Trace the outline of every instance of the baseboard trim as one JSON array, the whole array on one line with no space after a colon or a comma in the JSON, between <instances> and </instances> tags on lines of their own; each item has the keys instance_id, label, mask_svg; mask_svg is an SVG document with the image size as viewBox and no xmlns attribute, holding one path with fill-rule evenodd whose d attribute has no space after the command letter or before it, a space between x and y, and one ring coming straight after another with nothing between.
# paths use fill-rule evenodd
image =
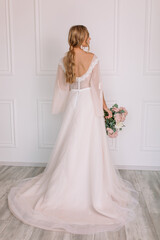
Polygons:
<instances>
[{"instance_id":1,"label":"baseboard trim","mask_svg":"<svg viewBox=\"0 0 160 240\"><path fill-rule=\"evenodd\" d=\"M0 161L0 166L4 166L2 165L9 166L23 166L40 167L44 167L48 164L44 162L43 163L41 162L14 162ZM125 170L125 169L128 170L146 170L150 171L148 170L155 171L160 171L160 166L145 166L129 165L115 165L114 164L115 168Z\"/></svg>"},{"instance_id":2,"label":"baseboard trim","mask_svg":"<svg viewBox=\"0 0 160 240\"><path fill-rule=\"evenodd\" d=\"M126 170L124 169L129 170L140 170L155 171L160 171L160 166L143 166L139 165L141 166L133 165L116 165L114 166L118 169L122 169Z\"/></svg>"},{"instance_id":3,"label":"baseboard trim","mask_svg":"<svg viewBox=\"0 0 160 240\"><path fill-rule=\"evenodd\" d=\"M47 163L37 162L12 162L0 161L0 166L4 165L7 166L24 166L39 167L45 167Z\"/></svg>"}]
</instances>

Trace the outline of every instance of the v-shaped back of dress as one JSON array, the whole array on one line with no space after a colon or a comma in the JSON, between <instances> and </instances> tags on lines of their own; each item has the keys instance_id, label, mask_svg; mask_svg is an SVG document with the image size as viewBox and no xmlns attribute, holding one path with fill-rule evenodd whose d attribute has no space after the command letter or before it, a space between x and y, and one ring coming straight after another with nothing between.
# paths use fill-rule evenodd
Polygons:
<instances>
[{"instance_id":1,"label":"v-shaped back of dress","mask_svg":"<svg viewBox=\"0 0 160 240\"><path fill-rule=\"evenodd\" d=\"M69 90L74 89L81 89L91 87L91 74L94 68L94 67L98 62L98 57L94 54L93 58L92 59L91 63L87 71L86 72L86 73L79 77L76 77L76 81L74 83L70 84L69 85ZM63 58L61 58L59 63L62 67L64 72L65 72L65 68L63 62Z\"/></svg>"}]
</instances>

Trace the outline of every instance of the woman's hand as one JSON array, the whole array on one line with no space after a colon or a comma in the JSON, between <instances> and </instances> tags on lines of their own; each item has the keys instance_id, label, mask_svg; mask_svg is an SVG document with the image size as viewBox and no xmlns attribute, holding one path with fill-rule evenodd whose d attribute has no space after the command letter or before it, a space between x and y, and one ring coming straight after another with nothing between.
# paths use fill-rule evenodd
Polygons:
<instances>
[{"instance_id":1,"label":"woman's hand","mask_svg":"<svg viewBox=\"0 0 160 240\"><path fill-rule=\"evenodd\" d=\"M106 118L111 118L112 116L112 111L111 110L104 106L103 109L107 112L108 112L109 115L107 116L104 117Z\"/></svg>"}]
</instances>

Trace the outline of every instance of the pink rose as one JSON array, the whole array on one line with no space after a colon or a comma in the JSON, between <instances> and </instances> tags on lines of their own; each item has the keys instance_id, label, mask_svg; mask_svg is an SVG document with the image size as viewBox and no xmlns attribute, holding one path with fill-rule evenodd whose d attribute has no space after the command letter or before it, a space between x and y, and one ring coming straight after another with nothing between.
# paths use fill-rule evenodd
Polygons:
<instances>
[{"instance_id":1,"label":"pink rose","mask_svg":"<svg viewBox=\"0 0 160 240\"><path fill-rule=\"evenodd\" d=\"M112 134L113 132L113 130L112 129L107 127L108 134Z\"/></svg>"},{"instance_id":2,"label":"pink rose","mask_svg":"<svg viewBox=\"0 0 160 240\"><path fill-rule=\"evenodd\" d=\"M122 113L121 116L121 120L123 123L126 117L126 114L124 113Z\"/></svg>"},{"instance_id":3,"label":"pink rose","mask_svg":"<svg viewBox=\"0 0 160 240\"><path fill-rule=\"evenodd\" d=\"M114 138L118 136L118 130L116 130L113 134L109 134L108 133L109 137Z\"/></svg>"},{"instance_id":4,"label":"pink rose","mask_svg":"<svg viewBox=\"0 0 160 240\"><path fill-rule=\"evenodd\" d=\"M122 113L126 116L128 113L128 112L125 107L121 107L118 109L126 111L124 112L126 113Z\"/></svg>"},{"instance_id":5,"label":"pink rose","mask_svg":"<svg viewBox=\"0 0 160 240\"><path fill-rule=\"evenodd\" d=\"M116 123L121 122L121 114L120 113L116 113L114 116L114 118L116 122Z\"/></svg>"}]
</instances>

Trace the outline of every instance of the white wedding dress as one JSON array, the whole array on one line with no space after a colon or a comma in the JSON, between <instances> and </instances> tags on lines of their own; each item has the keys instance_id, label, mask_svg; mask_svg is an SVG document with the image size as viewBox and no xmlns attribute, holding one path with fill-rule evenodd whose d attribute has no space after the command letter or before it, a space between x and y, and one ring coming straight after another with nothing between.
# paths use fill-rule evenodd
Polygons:
<instances>
[{"instance_id":1,"label":"white wedding dress","mask_svg":"<svg viewBox=\"0 0 160 240\"><path fill-rule=\"evenodd\" d=\"M57 137L55 147L51 153L49 161L44 171L35 177L22 180L15 186L11 188L8 197L9 208L14 215L23 222L43 229L68 232L76 234L93 234L98 232L113 231L117 231L136 217L135 209L139 202L139 194L134 187L129 181L122 179L117 169L114 168L110 155L105 127L104 115L102 104L102 83L99 68L99 60L95 54L88 70L83 76L76 78L76 82L72 84L65 84L64 68L62 58L59 61L52 105L52 114L63 112L62 124Z\"/></svg>"}]
</instances>

